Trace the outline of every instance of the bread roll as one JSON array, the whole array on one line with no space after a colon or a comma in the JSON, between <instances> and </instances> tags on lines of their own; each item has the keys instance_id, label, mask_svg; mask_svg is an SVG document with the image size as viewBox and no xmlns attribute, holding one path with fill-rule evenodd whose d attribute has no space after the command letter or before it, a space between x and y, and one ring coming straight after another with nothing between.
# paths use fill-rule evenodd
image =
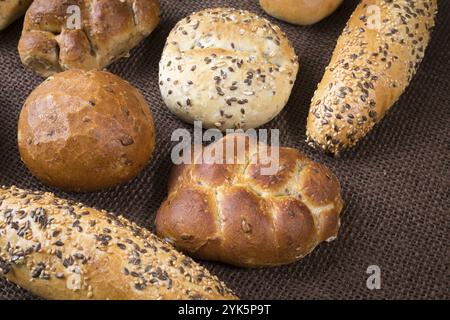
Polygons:
<instances>
[{"instance_id":1,"label":"bread roll","mask_svg":"<svg viewBox=\"0 0 450 320\"><path fill-rule=\"evenodd\" d=\"M32 0L0 0L0 31L4 29L17 19L23 15L26 11L30 4L31 4Z\"/></svg>"},{"instance_id":2,"label":"bread roll","mask_svg":"<svg viewBox=\"0 0 450 320\"><path fill-rule=\"evenodd\" d=\"M56 198L52 193L32 192L13 187L9 188L1 187L0 192L0 276L4 276L10 281L44 298L61 300L72 299L119 299L123 300L152 299L231 299L235 298L231 291L202 267L189 258L184 256L146 230L141 228L122 217L87 207L81 204Z\"/></svg>"},{"instance_id":3,"label":"bread roll","mask_svg":"<svg viewBox=\"0 0 450 320\"><path fill-rule=\"evenodd\" d=\"M337 154L341 151L352 147L367 134L392 106L406 89L424 56L437 11L437 0L398 0L394 1L376 0L363 0L353 14L339 39L331 60L312 100L307 126L308 143L312 146L330 153Z\"/></svg>"},{"instance_id":4,"label":"bread roll","mask_svg":"<svg viewBox=\"0 0 450 320\"><path fill-rule=\"evenodd\" d=\"M268 14L274 17L294 24L305 25L311 25L323 19L328 16L336 10L342 2L344 0L259 0L262 7Z\"/></svg>"},{"instance_id":5,"label":"bread roll","mask_svg":"<svg viewBox=\"0 0 450 320\"><path fill-rule=\"evenodd\" d=\"M245 267L264 267L281 265L296 261L308 254L321 242L333 240L336 236L340 225L340 215L343 205L338 180L328 168L312 161L295 149L287 148L279 148L279 169L275 175L264 175L260 169L267 165L254 161L258 156L264 159L264 153L259 152L258 145L250 143L247 137L246 152L244 157L235 158L240 160L234 164L207 164L198 162L200 158L195 158L196 162L176 167L169 182L169 196L158 211L156 220L157 234L188 254L202 259L222 261L233 265ZM245 136L232 134L205 148L205 154L211 154L221 143L225 146L231 138L236 149ZM233 159L233 155L225 153L224 159Z\"/></svg>"},{"instance_id":6,"label":"bread roll","mask_svg":"<svg viewBox=\"0 0 450 320\"><path fill-rule=\"evenodd\" d=\"M24 64L45 77L49 76L56 72L71 69L103 69L114 61L127 55L129 51L153 31L159 22L159 0L127 0L121 1L99 0L75 0L71 1L61 0L35 0L27 12L25 19L23 31L19 44L19 52L21 59ZM80 11L74 10L73 5L77 5ZM81 23L77 27L77 22Z\"/></svg>"},{"instance_id":7,"label":"bread roll","mask_svg":"<svg viewBox=\"0 0 450 320\"><path fill-rule=\"evenodd\" d=\"M160 63L160 87L162 96L169 109L186 122L202 121L205 128L216 128L223 130L230 128L252 128L257 127L273 119L283 108L287 102L298 71L298 59L286 36L278 27L250 12L228 8L215 8L197 12L178 22L168 37Z\"/></svg>"},{"instance_id":8,"label":"bread roll","mask_svg":"<svg viewBox=\"0 0 450 320\"><path fill-rule=\"evenodd\" d=\"M19 150L23 161L33 174L36 177L46 184L70 191L93 191L111 187L128 181L136 176L148 162L155 147L155 131L152 114L148 104L138 90L122 79L108 72L72 70L57 74L46 80L30 94L21 110L18 127L18 138Z\"/></svg>"}]
</instances>

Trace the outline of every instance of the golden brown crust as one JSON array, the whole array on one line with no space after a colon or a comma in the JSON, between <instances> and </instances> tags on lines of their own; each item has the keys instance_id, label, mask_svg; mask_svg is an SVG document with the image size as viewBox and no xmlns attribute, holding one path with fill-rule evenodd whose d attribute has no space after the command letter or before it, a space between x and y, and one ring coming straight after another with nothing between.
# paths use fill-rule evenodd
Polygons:
<instances>
[{"instance_id":1,"label":"golden brown crust","mask_svg":"<svg viewBox=\"0 0 450 320\"><path fill-rule=\"evenodd\" d=\"M154 30L159 22L159 15L160 9L158 0L134 0L118 1L100 0L96 1L88 0L35 0L27 12L22 35L19 45L19 53L23 63L40 74L47 77L60 70L77 69L91 70L104 68L114 61L126 55L134 47ZM72 28L67 23L72 14L68 9L72 5L76 5L80 8L81 18L81 29ZM55 63L54 59L46 59L45 45L41 44L42 34L53 42L52 49L60 52Z\"/></svg>"},{"instance_id":2,"label":"golden brown crust","mask_svg":"<svg viewBox=\"0 0 450 320\"><path fill-rule=\"evenodd\" d=\"M161 58L159 70L160 90L165 103L172 112L186 122L202 121L203 128L217 128L224 131L228 128L255 128L273 119L285 106L289 97L299 68L298 59L292 46L284 32L277 26L262 18L248 11L231 8L210 8L192 14L178 22L169 35Z\"/></svg>"},{"instance_id":3,"label":"golden brown crust","mask_svg":"<svg viewBox=\"0 0 450 320\"><path fill-rule=\"evenodd\" d=\"M403 0L395 1L373 0L364 0L356 9L339 39L331 60L312 100L308 119L307 130L308 141L310 145L331 153L337 154L342 150L352 147L368 133L383 117L405 90L411 80L424 56L437 10L437 0ZM378 28L376 23L378 16L380 24Z\"/></svg>"},{"instance_id":4,"label":"golden brown crust","mask_svg":"<svg viewBox=\"0 0 450 320\"><path fill-rule=\"evenodd\" d=\"M180 299L232 299L236 298L229 289L206 270L191 259L184 256L146 230L139 227L122 217L57 198L49 193L24 191L15 187L8 188L2 187L0 191L0 275L41 297L52 299Z\"/></svg>"},{"instance_id":5,"label":"golden brown crust","mask_svg":"<svg viewBox=\"0 0 450 320\"><path fill-rule=\"evenodd\" d=\"M261 175L261 165L249 162L259 155L256 144L246 143L245 154L238 164L194 164L175 167L170 180L168 197L159 210L156 219L157 234L173 242L175 246L196 257L221 261L239 266L248 267L274 266L294 262L307 254L322 241L331 240L336 237L339 227L339 219L343 204L338 180L327 168L310 160L295 149L287 148L280 148L279 170L274 176ZM227 141L250 140L241 135L228 135L221 140L204 148L206 153L215 149L218 144L226 145Z\"/></svg>"},{"instance_id":6,"label":"golden brown crust","mask_svg":"<svg viewBox=\"0 0 450 320\"><path fill-rule=\"evenodd\" d=\"M19 149L22 159L34 176L47 184L66 190L77 191L93 191L111 187L128 181L136 176L148 162L155 147L155 132L151 110L144 98L137 89L117 76L104 71L90 71L72 70L61 73L49 78L33 91L27 99L20 114L18 129L18 139Z\"/></svg>"},{"instance_id":7,"label":"golden brown crust","mask_svg":"<svg viewBox=\"0 0 450 320\"><path fill-rule=\"evenodd\" d=\"M344 0L260 0L260 5L268 14L277 18L294 24L305 25L311 25L325 18L335 11Z\"/></svg>"},{"instance_id":8,"label":"golden brown crust","mask_svg":"<svg viewBox=\"0 0 450 320\"><path fill-rule=\"evenodd\" d=\"M0 31L4 29L21 16L25 13L27 9L31 4L32 0L2 0L0 3Z\"/></svg>"}]
</instances>

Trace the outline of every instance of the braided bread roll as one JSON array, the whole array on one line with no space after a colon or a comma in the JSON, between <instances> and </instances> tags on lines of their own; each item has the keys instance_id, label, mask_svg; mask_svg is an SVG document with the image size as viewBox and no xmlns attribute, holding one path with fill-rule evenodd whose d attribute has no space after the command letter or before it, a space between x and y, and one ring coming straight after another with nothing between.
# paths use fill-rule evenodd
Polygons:
<instances>
[{"instance_id":1,"label":"braided bread roll","mask_svg":"<svg viewBox=\"0 0 450 320\"><path fill-rule=\"evenodd\" d=\"M50 299L110 299L114 300L161 299L234 299L235 297L228 288L206 270L191 259L179 253L145 229L141 228L122 217L87 207L81 204L56 198L53 194L41 192L31 192L14 187L8 188L0 187L0 275L39 296Z\"/></svg>"},{"instance_id":2,"label":"braided bread roll","mask_svg":"<svg viewBox=\"0 0 450 320\"><path fill-rule=\"evenodd\" d=\"M169 35L160 61L159 76L160 91L165 104L176 116L189 123L201 120L204 128L217 128L223 131L232 128L256 128L270 121L280 113L287 103L299 68L298 58L287 36L279 27L249 11L230 8L210 8L192 14L178 22Z\"/></svg>"},{"instance_id":3,"label":"braided bread roll","mask_svg":"<svg viewBox=\"0 0 450 320\"><path fill-rule=\"evenodd\" d=\"M127 55L129 51L153 31L159 22L159 15L160 9L158 0L125 0L121 1L99 0L35 0L26 13L22 35L19 44L19 52L22 62L27 66L43 76L47 77L55 73L70 69L81 69L85 70L102 69L118 59ZM78 12L70 6L78 6L80 15L81 29L74 27L68 23L76 24Z\"/></svg>"},{"instance_id":4,"label":"braided bread roll","mask_svg":"<svg viewBox=\"0 0 450 320\"><path fill-rule=\"evenodd\" d=\"M363 0L357 7L338 41L331 60L312 100L307 126L307 141L312 146L330 153L337 154L341 151L352 147L363 138L396 102L409 84L424 56L437 11L437 0Z\"/></svg>"},{"instance_id":5,"label":"braided bread roll","mask_svg":"<svg viewBox=\"0 0 450 320\"><path fill-rule=\"evenodd\" d=\"M295 149L287 148L279 148L279 168L275 175L263 175L261 169L267 165L255 162L257 157L264 161L264 153L258 153L265 144L251 142L251 137L240 135L227 135L227 136L203 149L205 154L213 153L220 143L224 146L231 141L235 148L245 140L245 154L239 158L235 155L223 154L224 159L234 158L234 164L199 164L199 156L195 157L192 165L181 165L174 168L169 184L169 196L159 209L156 220L157 234L188 254L203 259L220 261L243 267L260 267L281 265L293 262L303 257L313 250L320 242L332 240L336 237L340 223L340 214L343 207L338 179L325 166L315 163ZM268 146L269 155L274 151Z\"/></svg>"}]
</instances>

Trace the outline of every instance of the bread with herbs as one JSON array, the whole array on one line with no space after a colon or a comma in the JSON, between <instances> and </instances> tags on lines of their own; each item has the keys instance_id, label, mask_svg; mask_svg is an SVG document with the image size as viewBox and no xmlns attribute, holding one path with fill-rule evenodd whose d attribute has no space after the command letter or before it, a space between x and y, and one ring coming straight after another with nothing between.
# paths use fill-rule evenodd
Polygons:
<instances>
[{"instance_id":1,"label":"bread with herbs","mask_svg":"<svg viewBox=\"0 0 450 320\"><path fill-rule=\"evenodd\" d=\"M191 259L181 254L149 232L124 218L77 203L60 199L49 193L28 191L12 187L0 187L0 275L20 286L43 298L63 300L90 299L132 300L145 299L236 299L235 295L219 280Z\"/></svg>"},{"instance_id":2,"label":"bread with herbs","mask_svg":"<svg viewBox=\"0 0 450 320\"><path fill-rule=\"evenodd\" d=\"M411 81L420 63L424 57L437 12L437 0L363 0L356 8L338 41L330 62L312 100L307 125L307 140L310 145L326 152L337 154L343 150L353 147L378 123L401 96Z\"/></svg>"}]
</instances>

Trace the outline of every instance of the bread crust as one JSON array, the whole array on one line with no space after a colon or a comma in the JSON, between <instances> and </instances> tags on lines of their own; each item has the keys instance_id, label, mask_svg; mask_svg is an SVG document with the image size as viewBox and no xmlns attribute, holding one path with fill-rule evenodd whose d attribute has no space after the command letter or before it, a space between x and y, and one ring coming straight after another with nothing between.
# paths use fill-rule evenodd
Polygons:
<instances>
[{"instance_id":1,"label":"bread crust","mask_svg":"<svg viewBox=\"0 0 450 320\"><path fill-rule=\"evenodd\" d=\"M100 190L124 183L135 177L148 162L155 148L155 131L152 113L149 106L139 91L127 82L109 72L95 71L70 70L56 75L46 80L32 92L25 102L19 117L18 130L18 142L21 158L33 175L46 184L65 190L80 192Z\"/></svg>"},{"instance_id":2,"label":"bread crust","mask_svg":"<svg viewBox=\"0 0 450 320\"><path fill-rule=\"evenodd\" d=\"M318 22L331 14L339 7L343 0L259 0L261 7L270 15L281 20L287 21L287 22L300 25L310 25Z\"/></svg>"},{"instance_id":3,"label":"bread crust","mask_svg":"<svg viewBox=\"0 0 450 320\"><path fill-rule=\"evenodd\" d=\"M363 0L355 10L338 41L330 62L312 100L307 125L307 140L310 145L326 152L337 154L341 151L355 146L358 141L362 139L396 102L409 84L424 56L437 11L437 0L429 0L412 1L406 0L391 1L371 0ZM376 17L379 8L380 25L372 27L372 16Z\"/></svg>"},{"instance_id":4,"label":"bread crust","mask_svg":"<svg viewBox=\"0 0 450 320\"><path fill-rule=\"evenodd\" d=\"M343 206L338 180L328 168L312 161L295 149L289 148L280 148L280 160L278 173L271 175L261 175L262 165L250 160L260 155L254 144L247 143L245 159L239 164L199 164L198 160L191 165L176 166L169 181L169 195L158 211L156 221L157 234L161 237L173 242L176 247L195 257L210 260L216 260L243 267L262 267L275 266L295 262L309 253L321 242L333 240L336 236L340 225L340 216ZM217 145L231 140L252 139L241 135L227 135L225 138L205 148L205 152L215 149Z\"/></svg>"},{"instance_id":5,"label":"bread crust","mask_svg":"<svg viewBox=\"0 0 450 320\"><path fill-rule=\"evenodd\" d=\"M25 191L14 187L0 187L0 275L37 295L48 299L73 300L95 299L99 300L202 299L235 299L236 297L223 283L191 259L181 254L149 232L120 216L90 208L78 203L62 200L49 193Z\"/></svg>"},{"instance_id":6,"label":"bread crust","mask_svg":"<svg viewBox=\"0 0 450 320\"><path fill-rule=\"evenodd\" d=\"M0 3L0 31L4 29L17 19L23 15L31 4L32 0L2 0Z\"/></svg>"},{"instance_id":7,"label":"bread crust","mask_svg":"<svg viewBox=\"0 0 450 320\"><path fill-rule=\"evenodd\" d=\"M231 8L213 8L194 13L178 22L168 37L159 66L160 90L165 103L172 112L186 122L202 121L203 127L224 130L231 128L255 128L273 119L285 106L290 95L298 70L298 57L286 36L278 27L250 12Z\"/></svg>"},{"instance_id":8,"label":"bread crust","mask_svg":"<svg viewBox=\"0 0 450 320\"><path fill-rule=\"evenodd\" d=\"M77 69L89 70L96 69L103 69L119 58L127 56L128 52L152 32L159 23L160 6L158 0L129 0L121 1L99 0L95 1L91 0L35 0L26 13L22 36L19 42L19 52L22 62L27 66L43 76L47 77L62 70ZM73 28L67 24L69 15L67 11L70 5L76 5L80 8L81 18L81 29ZM51 58L47 55L48 50L54 52Z\"/></svg>"}]
</instances>

